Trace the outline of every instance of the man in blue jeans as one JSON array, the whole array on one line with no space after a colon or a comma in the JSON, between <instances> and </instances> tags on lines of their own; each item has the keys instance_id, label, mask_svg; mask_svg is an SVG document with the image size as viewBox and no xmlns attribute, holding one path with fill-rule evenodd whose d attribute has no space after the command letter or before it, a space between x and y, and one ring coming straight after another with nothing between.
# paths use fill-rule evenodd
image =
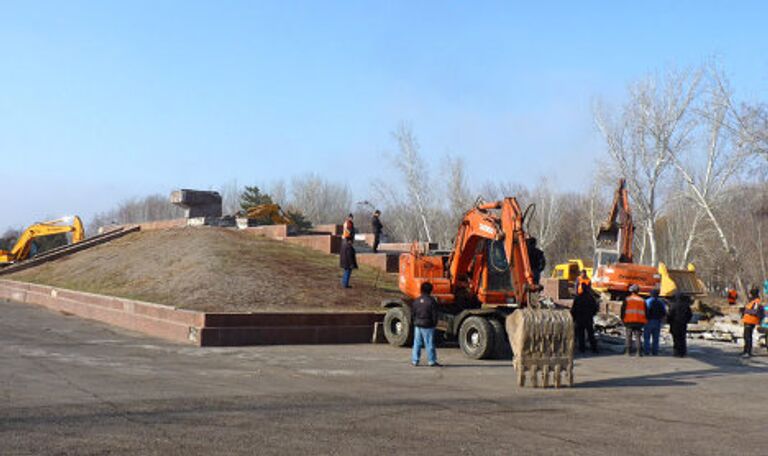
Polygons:
<instances>
[{"instance_id":1,"label":"man in blue jeans","mask_svg":"<svg viewBox=\"0 0 768 456\"><path fill-rule=\"evenodd\" d=\"M426 348L429 366L434 367L438 367L441 365L437 362L437 358L434 340L435 328L438 320L437 307L437 301L431 295L433 288L432 283L425 282L420 285L421 296L412 303L412 320L414 327L414 339L411 362L413 366L418 366L420 358L422 346Z\"/></svg>"},{"instance_id":2,"label":"man in blue jeans","mask_svg":"<svg viewBox=\"0 0 768 456\"><path fill-rule=\"evenodd\" d=\"M652 289L651 296L646 301L646 308L647 322L643 328L644 352L647 355L651 354L655 356L658 355L659 349L660 330L664 319L666 315L666 306L663 301L659 296L659 289Z\"/></svg>"}]
</instances>

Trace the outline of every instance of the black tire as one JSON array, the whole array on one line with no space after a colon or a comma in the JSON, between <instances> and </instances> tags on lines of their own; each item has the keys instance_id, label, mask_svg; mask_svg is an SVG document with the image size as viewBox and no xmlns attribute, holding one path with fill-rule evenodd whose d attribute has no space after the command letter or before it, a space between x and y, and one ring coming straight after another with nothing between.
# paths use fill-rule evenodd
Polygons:
<instances>
[{"instance_id":1,"label":"black tire","mask_svg":"<svg viewBox=\"0 0 768 456\"><path fill-rule=\"evenodd\" d=\"M413 329L410 316L403 307L393 307L388 309L385 315L383 324L385 337L389 344L400 347L411 345L413 341Z\"/></svg>"},{"instance_id":2,"label":"black tire","mask_svg":"<svg viewBox=\"0 0 768 456\"><path fill-rule=\"evenodd\" d=\"M459 332L459 345L466 356L473 359L485 359L489 357L493 351L494 345L494 334L492 326L487 319L479 316L471 316L462 322Z\"/></svg>"},{"instance_id":3,"label":"black tire","mask_svg":"<svg viewBox=\"0 0 768 456\"><path fill-rule=\"evenodd\" d=\"M511 358L512 352L504 326L500 321L494 318L490 318L488 321L493 331L494 337L494 347L492 356L497 359L502 359Z\"/></svg>"}]
</instances>

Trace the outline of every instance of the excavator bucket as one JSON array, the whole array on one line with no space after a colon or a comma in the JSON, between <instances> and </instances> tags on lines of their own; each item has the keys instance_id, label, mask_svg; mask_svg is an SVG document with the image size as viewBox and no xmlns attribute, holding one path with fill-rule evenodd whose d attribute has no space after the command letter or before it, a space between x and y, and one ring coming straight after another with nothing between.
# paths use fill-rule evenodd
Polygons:
<instances>
[{"instance_id":1,"label":"excavator bucket","mask_svg":"<svg viewBox=\"0 0 768 456\"><path fill-rule=\"evenodd\" d=\"M598 248L613 249L618 250L619 238L619 229L617 225L613 224L614 225L600 226L596 239L596 243Z\"/></svg>"},{"instance_id":2,"label":"excavator bucket","mask_svg":"<svg viewBox=\"0 0 768 456\"><path fill-rule=\"evenodd\" d=\"M507 317L505 326L514 356L513 364L516 372L518 386L525 386L527 374L531 376L531 384L535 387L550 387L550 375L555 387L559 388L562 384L562 375L565 373L569 387L573 385L574 328L570 312L562 310L539 309L525 308L516 311Z\"/></svg>"}]
</instances>

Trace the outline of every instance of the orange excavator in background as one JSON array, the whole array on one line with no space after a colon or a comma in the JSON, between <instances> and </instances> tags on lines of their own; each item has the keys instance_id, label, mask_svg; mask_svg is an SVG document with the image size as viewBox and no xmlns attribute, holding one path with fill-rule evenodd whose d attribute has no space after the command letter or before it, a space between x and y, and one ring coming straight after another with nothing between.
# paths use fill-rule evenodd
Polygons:
<instances>
[{"instance_id":1,"label":"orange excavator in background","mask_svg":"<svg viewBox=\"0 0 768 456\"><path fill-rule=\"evenodd\" d=\"M641 294L649 294L651 290L659 287L661 276L655 267L633 263L633 250L634 228L625 179L620 179L614 196L613 203L608 219L600 227L597 235L594 262L594 272L592 278L593 287L596 291L607 294L613 299L618 299L629 294L628 289L633 284L639 285Z\"/></svg>"},{"instance_id":2,"label":"orange excavator in background","mask_svg":"<svg viewBox=\"0 0 768 456\"><path fill-rule=\"evenodd\" d=\"M382 302L387 309L383 325L385 337L391 345L402 346L411 344L413 336L410 303L418 297L421 283L430 282L433 286L433 294L440 306L437 329L445 339L458 339L459 346L468 357L480 359L508 352L512 334L507 334L504 323L511 314L530 309L535 312L542 323L538 328L526 328L537 337L552 338L562 341L555 352L570 351L572 356L572 323L569 313L560 310L538 309L540 286L534 282L523 225L525 217L515 198L506 198L501 201L477 204L465 214L459 226L453 249L447 254L424 254L414 245L411 252L402 254L399 260L399 287L405 296L402 300ZM546 364L546 353L538 353L539 365ZM546 343L530 343L527 347L554 346ZM514 347L516 357L523 357L523 348Z\"/></svg>"},{"instance_id":3,"label":"orange excavator in background","mask_svg":"<svg viewBox=\"0 0 768 456\"><path fill-rule=\"evenodd\" d=\"M85 236L83 225L81 219L77 216L74 216L50 221L36 223L25 229L16 241L10 251L0 250L0 266L2 266L28 259L30 256L33 241L40 238L65 233L72 233L71 243L77 243L83 240Z\"/></svg>"}]
</instances>

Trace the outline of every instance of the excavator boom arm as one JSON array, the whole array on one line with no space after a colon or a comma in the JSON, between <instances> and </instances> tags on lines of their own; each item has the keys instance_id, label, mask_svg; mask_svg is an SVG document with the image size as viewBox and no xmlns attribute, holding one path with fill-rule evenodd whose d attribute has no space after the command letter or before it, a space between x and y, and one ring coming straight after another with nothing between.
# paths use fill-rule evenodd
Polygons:
<instances>
[{"instance_id":1,"label":"excavator boom arm","mask_svg":"<svg viewBox=\"0 0 768 456\"><path fill-rule=\"evenodd\" d=\"M633 263L633 248L634 228L626 183L625 179L620 179L619 184L615 192L613 201L609 215L605 222L600 226L597 236L597 245L616 249L620 256L620 262L629 263Z\"/></svg>"},{"instance_id":2,"label":"excavator boom arm","mask_svg":"<svg viewBox=\"0 0 768 456\"><path fill-rule=\"evenodd\" d=\"M455 282L460 278L465 277L475 256L478 243L483 239L490 240L499 240L504 236L503 232L500 228L498 220L491 214L487 212L487 208L479 206L468 211L462 220L455 241L454 247L449 258L448 267L451 280Z\"/></svg>"},{"instance_id":3,"label":"excavator boom arm","mask_svg":"<svg viewBox=\"0 0 768 456\"><path fill-rule=\"evenodd\" d=\"M72 233L72 243L76 243L84 240L84 230L82 222L79 217L73 216L70 223L68 218L38 223L32 225L25 229L19 237L10 251L0 254L0 261L7 262L17 261L26 259L29 255L32 241L38 238L65 233Z\"/></svg>"},{"instance_id":4,"label":"excavator boom arm","mask_svg":"<svg viewBox=\"0 0 768 456\"><path fill-rule=\"evenodd\" d=\"M534 279L524 231L523 226L523 215L516 198L508 197L501 204L501 217L505 235L505 250L512 274L512 279L517 299L521 302L526 302L526 293L537 289Z\"/></svg>"}]
</instances>

